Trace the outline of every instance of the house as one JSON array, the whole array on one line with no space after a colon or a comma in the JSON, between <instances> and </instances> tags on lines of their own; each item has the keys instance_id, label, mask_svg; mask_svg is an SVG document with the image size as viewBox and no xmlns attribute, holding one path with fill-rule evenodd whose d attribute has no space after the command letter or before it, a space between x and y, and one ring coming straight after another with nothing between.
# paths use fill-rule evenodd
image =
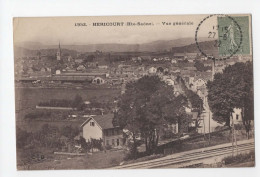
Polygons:
<instances>
[{"instance_id":1,"label":"house","mask_svg":"<svg viewBox=\"0 0 260 177\"><path fill-rule=\"evenodd\" d=\"M190 111L192 112L186 112L189 116L190 114L191 120L189 122L188 128L189 126L189 131L196 130L196 129L198 125L198 118L199 120L198 112L194 111Z\"/></svg>"},{"instance_id":2,"label":"house","mask_svg":"<svg viewBox=\"0 0 260 177\"><path fill-rule=\"evenodd\" d=\"M152 68L149 68L148 73L151 74L155 74L157 71L158 70L154 67L150 67Z\"/></svg>"},{"instance_id":3,"label":"house","mask_svg":"<svg viewBox=\"0 0 260 177\"><path fill-rule=\"evenodd\" d=\"M157 58L153 58L153 62L154 60L155 62L159 60Z\"/></svg>"},{"instance_id":4,"label":"house","mask_svg":"<svg viewBox=\"0 0 260 177\"><path fill-rule=\"evenodd\" d=\"M222 66L215 66L215 73L222 73L226 66L224 65Z\"/></svg>"},{"instance_id":5,"label":"house","mask_svg":"<svg viewBox=\"0 0 260 177\"><path fill-rule=\"evenodd\" d=\"M83 71L87 68L83 67L85 66L81 64L81 65L78 66L76 70L79 71Z\"/></svg>"},{"instance_id":6,"label":"house","mask_svg":"<svg viewBox=\"0 0 260 177\"><path fill-rule=\"evenodd\" d=\"M141 60L146 61L150 61L151 59L151 57L149 56L141 56L141 58L140 56Z\"/></svg>"},{"instance_id":7,"label":"house","mask_svg":"<svg viewBox=\"0 0 260 177\"><path fill-rule=\"evenodd\" d=\"M75 62L79 64L83 62L83 59L78 58L74 60L76 61Z\"/></svg>"},{"instance_id":8,"label":"house","mask_svg":"<svg viewBox=\"0 0 260 177\"><path fill-rule=\"evenodd\" d=\"M183 68L184 70L195 71L197 70L196 67L191 66L187 66Z\"/></svg>"},{"instance_id":9,"label":"house","mask_svg":"<svg viewBox=\"0 0 260 177\"><path fill-rule=\"evenodd\" d=\"M55 74L56 72L56 76L57 75L61 74L61 71L60 70L56 70Z\"/></svg>"},{"instance_id":10,"label":"house","mask_svg":"<svg viewBox=\"0 0 260 177\"><path fill-rule=\"evenodd\" d=\"M124 145L123 144L123 130L118 127L114 127L112 123L114 115L115 114L107 114L105 115L100 115L88 118L81 126L82 128L83 134L82 134L86 141L90 141L92 137L92 139L102 139L103 141L103 146L110 146L115 147Z\"/></svg>"},{"instance_id":11,"label":"house","mask_svg":"<svg viewBox=\"0 0 260 177\"><path fill-rule=\"evenodd\" d=\"M172 65L173 63L177 63L177 60L176 59L172 59L171 61Z\"/></svg>"},{"instance_id":12,"label":"house","mask_svg":"<svg viewBox=\"0 0 260 177\"><path fill-rule=\"evenodd\" d=\"M175 83L174 80L173 80L169 78L164 81L168 84L166 85L174 86Z\"/></svg>"},{"instance_id":13,"label":"house","mask_svg":"<svg viewBox=\"0 0 260 177\"><path fill-rule=\"evenodd\" d=\"M103 78L99 77L95 77L92 81L92 83L97 84L104 84L105 82L105 80Z\"/></svg>"},{"instance_id":14,"label":"house","mask_svg":"<svg viewBox=\"0 0 260 177\"><path fill-rule=\"evenodd\" d=\"M88 62L87 65L87 67L94 68L98 67L98 65L99 67L98 62ZM99 68L102 69L104 68Z\"/></svg>"},{"instance_id":15,"label":"house","mask_svg":"<svg viewBox=\"0 0 260 177\"><path fill-rule=\"evenodd\" d=\"M199 56L199 54L197 53L186 53L185 56L185 58L189 60L189 59L193 59L194 60L198 58Z\"/></svg>"},{"instance_id":16,"label":"house","mask_svg":"<svg viewBox=\"0 0 260 177\"><path fill-rule=\"evenodd\" d=\"M165 128L163 129L170 131L172 133L177 134L179 131L178 123L173 123L171 124L167 124Z\"/></svg>"},{"instance_id":17,"label":"house","mask_svg":"<svg viewBox=\"0 0 260 177\"><path fill-rule=\"evenodd\" d=\"M205 61L209 58L205 57L201 57L200 59L204 61Z\"/></svg>"},{"instance_id":18,"label":"house","mask_svg":"<svg viewBox=\"0 0 260 177\"><path fill-rule=\"evenodd\" d=\"M133 75L134 74L134 70L131 68L126 68L122 69L122 74L127 75Z\"/></svg>"},{"instance_id":19,"label":"house","mask_svg":"<svg viewBox=\"0 0 260 177\"><path fill-rule=\"evenodd\" d=\"M189 57L188 62L193 63L195 59L190 58Z\"/></svg>"},{"instance_id":20,"label":"house","mask_svg":"<svg viewBox=\"0 0 260 177\"><path fill-rule=\"evenodd\" d=\"M174 58L177 59L185 59L185 57L184 53L174 53Z\"/></svg>"},{"instance_id":21,"label":"house","mask_svg":"<svg viewBox=\"0 0 260 177\"><path fill-rule=\"evenodd\" d=\"M46 68L42 67L40 70L40 72L46 72Z\"/></svg>"},{"instance_id":22,"label":"house","mask_svg":"<svg viewBox=\"0 0 260 177\"><path fill-rule=\"evenodd\" d=\"M70 62L73 60L72 56L68 56L67 61Z\"/></svg>"},{"instance_id":23,"label":"house","mask_svg":"<svg viewBox=\"0 0 260 177\"><path fill-rule=\"evenodd\" d=\"M203 79L197 77L195 78L194 79L192 83L191 82L192 86L191 88L193 91L197 91L199 88L206 87L206 83L208 82Z\"/></svg>"},{"instance_id":24,"label":"house","mask_svg":"<svg viewBox=\"0 0 260 177\"><path fill-rule=\"evenodd\" d=\"M242 124L243 123L242 116L242 110L239 108L234 108L233 111L232 116L230 119L230 125L232 125L232 119L233 117L233 123L236 124Z\"/></svg>"},{"instance_id":25,"label":"house","mask_svg":"<svg viewBox=\"0 0 260 177\"><path fill-rule=\"evenodd\" d=\"M108 69L108 66L106 65L99 65L98 68L101 69Z\"/></svg>"}]
</instances>

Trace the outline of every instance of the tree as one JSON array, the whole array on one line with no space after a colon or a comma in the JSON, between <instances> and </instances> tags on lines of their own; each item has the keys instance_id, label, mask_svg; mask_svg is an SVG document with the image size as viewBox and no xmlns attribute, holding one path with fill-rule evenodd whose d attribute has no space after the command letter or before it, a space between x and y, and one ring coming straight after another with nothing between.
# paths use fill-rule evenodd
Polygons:
<instances>
[{"instance_id":1,"label":"tree","mask_svg":"<svg viewBox=\"0 0 260 177\"><path fill-rule=\"evenodd\" d=\"M183 90L185 95L190 103L193 109L195 109L199 111L198 113L200 114L202 110L201 110L203 105L203 101L199 96L199 95L194 92L193 91L188 89L185 84L185 81L181 78L183 77L178 76L176 80L177 80L177 81L181 86Z\"/></svg>"},{"instance_id":2,"label":"tree","mask_svg":"<svg viewBox=\"0 0 260 177\"><path fill-rule=\"evenodd\" d=\"M81 136L80 135L79 143L83 149L87 152L91 149L89 148L91 148L89 143L87 143L85 138Z\"/></svg>"},{"instance_id":3,"label":"tree","mask_svg":"<svg viewBox=\"0 0 260 177\"><path fill-rule=\"evenodd\" d=\"M119 100L118 104L119 110L115 114L113 122L114 125L118 125L122 128L125 128L132 132L133 136L133 141L132 152L134 153L134 157L136 157L137 150L137 146L136 135L140 133L145 142L146 148L146 153L153 153L157 147L159 136L161 130L165 124L170 123L178 122L179 111L178 108L183 107L184 104L186 104L184 97L178 97L176 98L173 92L173 88L162 82L158 76L145 76L135 82L131 82L126 85L126 91Z\"/></svg>"},{"instance_id":4,"label":"tree","mask_svg":"<svg viewBox=\"0 0 260 177\"><path fill-rule=\"evenodd\" d=\"M164 69L162 67L158 67L157 70L157 72L162 73L164 72Z\"/></svg>"},{"instance_id":5,"label":"tree","mask_svg":"<svg viewBox=\"0 0 260 177\"><path fill-rule=\"evenodd\" d=\"M68 126L65 126L60 129L60 133L66 137L70 138L71 139L72 139L79 134L79 130L76 126L74 129L71 125L66 125Z\"/></svg>"},{"instance_id":6,"label":"tree","mask_svg":"<svg viewBox=\"0 0 260 177\"><path fill-rule=\"evenodd\" d=\"M218 73L214 75L214 80L207 83L209 104L210 108L213 113L213 119L219 122L226 122L226 126L230 126L230 118L232 114L234 108L240 108L242 111L242 115L243 123L245 126L247 134L248 134L251 126L250 123L253 118L253 69L252 62L245 63L237 63L231 66L226 67L222 73Z\"/></svg>"},{"instance_id":7,"label":"tree","mask_svg":"<svg viewBox=\"0 0 260 177\"><path fill-rule=\"evenodd\" d=\"M203 104L203 101L197 94L190 90L186 90L186 91L185 93L192 106L192 108L194 108L200 110Z\"/></svg>"},{"instance_id":8,"label":"tree","mask_svg":"<svg viewBox=\"0 0 260 177\"><path fill-rule=\"evenodd\" d=\"M228 72L236 72L233 74L239 74L241 75L235 78L240 81L240 85L238 88L238 93L240 93L240 95L239 102L237 102L236 107L241 108L242 112L242 117L243 123L245 127L247 135L247 138L249 138L249 132L251 129L251 120L255 119L254 118L254 105L253 86L253 66L252 62L248 62L244 64L237 65L236 69L231 68L227 68Z\"/></svg>"},{"instance_id":9,"label":"tree","mask_svg":"<svg viewBox=\"0 0 260 177\"><path fill-rule=\"evenodd\" d=\"M72 102L72 106L73 108L77 108L78 110L82 110L83 107L81 106L84 104L83 100L81 96L77 94Z\"/></svg>"},{"instance_id":10,"label":"tree","mask_svg":"<svg viewBox=\"0 0 260 177\"><path fill-rule=\"evenodd\" d=\"M26 131L21 129L21 128L18 127L16 130L16 137L17 141L16 142L17 148L23 148L27 143L28 138L30 134L31 133L26 132Z\"/></svg>"},{"instance_id":11,"label":"tree","mask_svg":"<svg viewBox=\"0 0 260 177\"><path fill-rule=\"evenodd\" d=\"M89 55L86 57L84 57L84 61L85 63L88 62L93 62L95 58L95 56L93 55Z\"/></svg>"},{"instance_id":12,"label":"tree","mask_svg":"<svg viewBox=\"0 0 260 177\"><path fill-rule=\"evenodd\" d=\"M203 72L205 71L205 68L203 63L197 60L194 64L194 68L195 66L197 70Z\"/></svg>"}]
</instances>

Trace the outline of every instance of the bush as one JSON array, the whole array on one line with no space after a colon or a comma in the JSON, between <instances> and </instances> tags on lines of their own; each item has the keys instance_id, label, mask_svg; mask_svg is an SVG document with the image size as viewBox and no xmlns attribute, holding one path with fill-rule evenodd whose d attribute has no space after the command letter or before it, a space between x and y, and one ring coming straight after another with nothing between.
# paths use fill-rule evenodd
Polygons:
<instances>
[{"instance_id":1,"label":"bush","mask_svg":"<svg viewBox=\"0 0 260 177\"><path fill-rule=\"evenodd\" d=\"M69 138L72 139L80 133L80 131L76 126L75 128L70 125L66 126L62 126L64 127L60 128L60 131L61 135L65 135L64 136Z\"/></svg>"},{"instance_id":2,"label":"bush","mask_svg":"<svg viewBox=\"0 0 260 177\"><path fill-rule=\"evenodd\" d=\"M245 154L239 154L235 156L229 156L224 158L223 160L225 164L226 165L230 164L235 163L245 162L249 160L255 160L255 152L253 151L249 152L251 153Z\"/></svg>"},{"instance_id":3,"label":"bush","mask_svg":"<svg viewBox=\"0 0 260 177\"><path fill-rule=\"evenodd\" d=\"M236 130L245 130L245 126L242 124L234 124L235 131Z\"/></svg>"},{"instance_id":4,"label":"bush","mask_svg":"<svg viewBox=\"0 0 260 177\"><path fill-rule=\"evenodd\" d=\"M106 145L105 148L107 150L111 150L112 148L112 146L110 145Z\"/></svg>"},{"instance_id":5,"label":"bush","mask_svg":"<svg viewBox=\"0 0 260 177\"><path fill-rule=\"evenodd\" d=\"M112 166L113 165L114 166L115 165L119 165L119 161L120 163L119 159L113 158L112 158L110 162Z\"/></svg>"},{"instance_id":6,"label":"bush","mask_svg":"<svg viewBox=\"0 0 260 177\"><path fill-rule=\"evenodd\" d=\"M130 150L129 151L124 158L124 160L130 160L138 158L138 152L137 147L134 147L136 146L132 143L128 143L130 144L128 145Z\"/></svg>"}]
</instances>

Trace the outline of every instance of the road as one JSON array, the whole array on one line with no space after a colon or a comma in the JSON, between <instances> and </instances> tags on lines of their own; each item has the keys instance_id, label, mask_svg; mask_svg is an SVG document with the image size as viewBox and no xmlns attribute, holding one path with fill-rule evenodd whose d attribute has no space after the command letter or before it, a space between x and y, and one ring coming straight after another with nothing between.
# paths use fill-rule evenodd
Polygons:
<instances>
[{"instance_id":1,"label":"road","mask_svg":"<svg viewBox=\"0 0 260 177\"><path fill-rule=\"evenodd\" d=\"M186 167L197 164L206 163L213 163L219 161L225 156L232 155L232 151L234 154L238 153L250 151L255 149L254 140L255 139L249 139L251 140L247 140L239 141L237 143L237 149L236 147L232 148L232 144L230 143L223 144L194 150L188 151L183 152L170 155L160 158L152 160L141 162L125 165L113 167L113 169L138 169L159 168L181 168Z\"/></svg>"}]
</instances>

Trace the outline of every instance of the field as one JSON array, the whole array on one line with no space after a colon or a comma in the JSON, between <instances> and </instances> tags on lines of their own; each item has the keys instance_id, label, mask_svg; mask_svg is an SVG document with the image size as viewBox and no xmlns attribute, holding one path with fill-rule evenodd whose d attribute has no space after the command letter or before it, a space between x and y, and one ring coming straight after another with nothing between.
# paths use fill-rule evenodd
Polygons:
<instances>
[{"instance_id":1,"label":"field","mask_svg":"<svg viewBox=\"0 0 260 177\"><path fill-rule=\"evenodd\" d=\"M82 122L82 120L76 121L54 121L34 120L26 121L23 119L25 115L35 110L35 106L40 102L48 101L51 99L69 99L73 100L77 94L82 97L84 101L89 100L96 100L102 102L106 102L113 101L115 97L120 96L120 90L116 89L103 88L93 89L83 89L61 88L15 88L16 114L16 126L21 128L29 132L33 132L39 130L45 123L49 124L54 125L58 127L69 125L74 126L79 126Z\"/></svg>"},{"instance_id":2,"label":"field","mask_svg":"<svg viewBox=\"0 0 260 177\"><path fill-rule=\"evenodd\" d=\"M96 100L102 102L114 101L113 100L114 98L119 96L120 94L120 90L118 89L101 88L93 89L88 89L56 88L16 88L15 90L16 114L16 120L21 120L26 113L30 112L35 109L35 106L40 102L45 102L50 100L51 99L69 99L73 100L74 98L77 94L81 96L85 102L87 100Z\"/></svg>"},{"instance_id":3,"label":"field","mask_svg":"<svg viewBox=\"0 0 260 177\"><path fill-rule=\"evenodd\" d=\"M52 157L41 162L28 165L22 165L18 166L18 170L37 170L58 169L101 169L119 165L123 160L125 153L124 151L109 151L105 152L99 152L82 156L66 156L52 155Z\"/></svg>"},{"instance_id":4,"label":"field","mask_svg":"<svg viewBox=\"0 0 260 177\"><path fill-rule=\"evenodd\" d=\"M28 132L36 132L41 129L44 124L48 124L52 126L58 127L59 128L64 127L69 125L75 128L75 127L79 128L80 126L84 121L85 120L71 121L53 121L35 120L31 120L27 121L16 121L16 126L22 129L27 131Z\"/></svg>"}]
</instances>

